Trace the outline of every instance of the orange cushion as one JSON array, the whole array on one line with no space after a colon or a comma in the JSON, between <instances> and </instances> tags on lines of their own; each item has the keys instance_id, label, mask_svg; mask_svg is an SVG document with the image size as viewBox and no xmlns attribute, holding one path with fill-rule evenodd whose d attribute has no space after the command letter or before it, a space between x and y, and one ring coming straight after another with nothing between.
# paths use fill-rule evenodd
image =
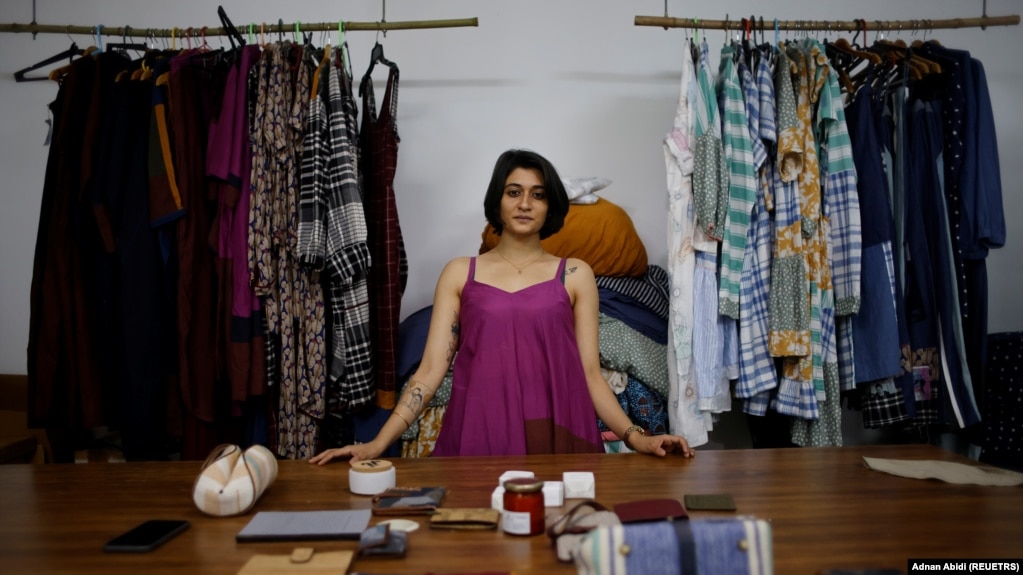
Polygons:
<instances>
[{"instance_id":1,"label":"orange cushion","mask_svg":"<svg viewBox=\"0 0 1023 575\"><path fill-rule=\"evenodd\" d=\"M542 247L551 254L565 258L572 257L580 259L589 264L597 276L636 277L646 274L648 263L645 248L628 214L621 207L601 197L596 204L571 204L562 230L541 242ZM488 222L483 232L480 254L496 247L500 238Z\"/></svg>"}]
</instances>

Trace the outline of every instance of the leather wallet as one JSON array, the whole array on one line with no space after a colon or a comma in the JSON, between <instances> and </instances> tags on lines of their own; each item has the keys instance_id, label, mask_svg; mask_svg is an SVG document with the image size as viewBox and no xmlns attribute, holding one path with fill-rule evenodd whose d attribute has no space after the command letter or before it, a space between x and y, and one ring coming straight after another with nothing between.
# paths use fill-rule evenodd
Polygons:
<instances>
[{"instance_id":1,"label":"leather wallet","mask_svg":"<svg viewBox=\"0 0 1023 575\"><path fill-rule=\"evenodd\" d=\"M259 554L253 555L239 571L237 575L278 575L329 574L346 573L352 561L353 551L336 551L316 552L311 548L296 548L291 555L275 555Z\"/></svg>"},{"instance_id":2,"label":"leather wallet","mask_svg":"<svg viewBox=\"0 0 1023 575\"><path fill-rule=\"evenodd\" d=\"M500 511L490 508L439 508L430 518L430 528L435 529L464 530L481 530L496 529L500 516Z\"/></svg>"},{"instance_id":3,"label":"leather wallet","mask_svg":"<svg viewBox=\"0 0 1023 575\"><path fill-rule=\"evenodd\" d=\"M736 510L736 506L733 497L729 494L688 494L684 496L685 505L688 509L695 510L713 510L732 511Z\"/></svg>"},{"instance_id":4,"label":"leather wallet","mask_svg":"<svg viewBox=\"0 0 1023 575\"><path fill-rule=\"evenodd\" d=\"M446 487L393 487L373 497L372 510L375 515L398 515L431 514L439 507L446 493Z\"/></svg>"},{"instance_id":5,"label":"leather wallet","mask_svg":"<svg viewBox=\"0 0 1023 575\"><path fill-rule=\"evenodd\" d=\"M407 549L407 533L400 531L391 531L388 524L379 524L363 531L360 537L358 549L359 555L366 556L404 557Z\"/></svg>"},{"instance_id":6,"label":"leather wallet","mask_svg":"<svg viewBox=\"0 0 1023 575\"><path fill-rule=\"evenodd\" d=\"M680 519L686 519L688 515L682 504L677 499L644 499L614 505L614 512L622 523L631 523Z\"/></svg>"}]
</instances>

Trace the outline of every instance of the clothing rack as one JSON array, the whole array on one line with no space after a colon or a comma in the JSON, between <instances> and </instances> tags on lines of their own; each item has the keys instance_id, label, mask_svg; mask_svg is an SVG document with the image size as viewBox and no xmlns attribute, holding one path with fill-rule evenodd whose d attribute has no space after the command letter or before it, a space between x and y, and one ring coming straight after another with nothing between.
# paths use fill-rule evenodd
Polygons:
<instances>
[{"instance_id":1,"label":"clothing rack","mask_svg":"<svg viewBox=\"0 0 1023 575\"><path fill-rule=\"evenodd\" d=\"M128 26L115 27L99 26L28 24L17 23L0 23L0 33L42 33L92 35L100 34L110 36L127 37L194 38L205 36L225 36L232 33L225 27L199 27L151 28ZM244 25L238 27L239 32L291 34L297 32L334 32L343 26L343 31L382 31L466 27L478 27L478 18L408 21L350 22L346 21L311 23L277 23L251 24L251 30Z\"/></svg>"},{"instance_id":2,"label":"clothing rack","mask_svg":"<svg viewBox=\"0 0 1023 575\"><path fill-rule=\"evenodd\" d=\"M892 33L927 31L937 29L971 28L978 27L983 29L989 26L1014 26L1020 24L1020 15L992 17L985 16L975 18L888 20L760 20L750 26L758 31L766 31L770 29L792 31L845 31L850 32L873 31ZM710 20L691 18L676 18L665 16L646 16L636 15L634 25L639 26L653 26L667 28L713 29L742 31L742 19Z\"/></svg>"}]
</instances>

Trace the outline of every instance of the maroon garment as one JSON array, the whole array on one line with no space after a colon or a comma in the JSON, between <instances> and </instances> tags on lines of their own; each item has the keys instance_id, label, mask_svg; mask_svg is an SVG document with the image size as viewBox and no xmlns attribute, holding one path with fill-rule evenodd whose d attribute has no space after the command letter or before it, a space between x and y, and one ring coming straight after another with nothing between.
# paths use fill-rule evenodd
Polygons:
<instances>
[{"instance_id":1,"label":"maroon garment","mask_svg":"<svg viewBox=\"0 0 1023 575\"><path fill-rule=\"evenodd\" d=\"M391 63L388 82L379 118L376 114L372 80L368 73L363 78L360 90L363 96L363 119L360 137L363 181L363 203L367 227L371 266L368 277L371 341L374 354L377 385L377 406L390 410L395 405L397 384L396 367L398 329L401 301L407 279L407 261L400 228L393 184L397 161L399 138L396 125L396 115L399 73L397 66Z\"/></svg>"},{"instance_id":2,"label":"maroon garment","mask_svg":"<svg viewBox=\"0 0 1023 575\"><path fill-rule=\"evenodd\" d=\"M82 260L89 244L82 239L87 219L91 219L91 212L82 196L83 166L83 150L92 139L86 130L93 104L92 97L97 77L96 59L86 57L75 61L61 83L57 98L51 105L54 118L54 134L49 153L35 251L30 300L30 322L28 348L29 426L72 431L82 427L101 424L100 384L90 325L90 311L86 303ZM58 460L70 460L72 447L57 444L56 437L65 434L54 433L51 439Z\"/></svg>"},{"instance_id":3,"label":"maroon garment","mask_svg":"<svg viewBox=\"0 0 1023 575\"><path fill-rule=\"evenodd\" d=\"M218 415L216 407L216 385L219 375L216 368L216 285L214 253L209 243L214 208L211 199L215 197L213 186L206 178L206 146L214 99L218 98L206 59L210 57L187 52L172 59L168 88L168 122L175 174L185 214L175 225L178 262L177 295L177 319L179 383L182 395L185 429L182 459L203 459L217 443L215 425Z\"/></svg>"}]
</instances>

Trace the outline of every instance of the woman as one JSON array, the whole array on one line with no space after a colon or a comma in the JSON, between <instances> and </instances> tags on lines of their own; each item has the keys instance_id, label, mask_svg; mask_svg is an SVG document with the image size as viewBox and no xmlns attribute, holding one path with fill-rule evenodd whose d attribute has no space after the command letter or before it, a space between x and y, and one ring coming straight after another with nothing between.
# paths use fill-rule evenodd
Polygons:
<instances>
[{"instance_id":1,"label":"woman","mask_svg":"<svg viewBox=\"0 0 1023 575\"><path fill-rule=\"evenodd\" d=\"M684 438L672 435L646 436L641 427L632 425L600 372L598 345L598 293L593 272L585 262L573 258L561 259L545 252L539 242L561 229L570 204L560 178L549 161L534 152L510 149L498 158L484 202L486 217L501 239L494 249L475 258L459 257L448 263L438 279L431 322L422 361L377 437L367 443L326 450L309 460L322 465L336 457L349 456L354 461L378 457L418 417L435 392L454 359L452 392L433 455L499 455L604 451L596 423L597 416L634 451L660 456L677 451L690 458L695 454Z\"/></svg>"}]
</instances>

